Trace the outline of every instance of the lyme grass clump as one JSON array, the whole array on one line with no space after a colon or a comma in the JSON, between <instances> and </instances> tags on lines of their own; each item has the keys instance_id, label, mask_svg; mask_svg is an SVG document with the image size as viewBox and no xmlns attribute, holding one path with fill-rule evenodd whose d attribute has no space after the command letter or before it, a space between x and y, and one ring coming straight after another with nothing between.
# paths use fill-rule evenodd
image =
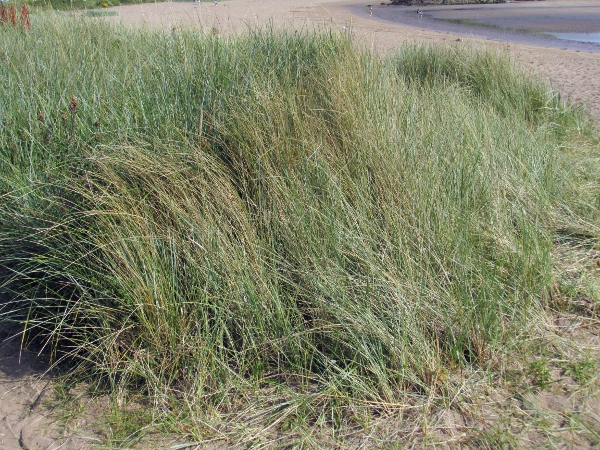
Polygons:
<instances>
[{"instance_id":1,"label":"lyme grass clump","mask_svg":"<svg viewBox=\"0 0 600 450\"><path fill-rule=\"evenodd\" d=\"M487 368L500 363L526 332L554 282L552 257L553 229L584 223L597 212L588 204L564 213L563 200L576 197L577 179L561 149L561 140L584 122L581 115L562 104L554 92L522 73L499 55L451 48L407 47L385 60L356 48L348 36L327 32L256 30L242 36L220 37L185 28L172 32L129 29L85 20L40 18L26 35L0 28L0 122L0 288L4 294L2 320L20 323L26 340L35 340L57 360L65 360L119 389L143 391L159 405L183 397L217 409L228 407L231 397L268 381L311 392L325 390L319 401L394 404L407 392L436 392L450 374L472 366Z\"/></svg>"}]
</instances>

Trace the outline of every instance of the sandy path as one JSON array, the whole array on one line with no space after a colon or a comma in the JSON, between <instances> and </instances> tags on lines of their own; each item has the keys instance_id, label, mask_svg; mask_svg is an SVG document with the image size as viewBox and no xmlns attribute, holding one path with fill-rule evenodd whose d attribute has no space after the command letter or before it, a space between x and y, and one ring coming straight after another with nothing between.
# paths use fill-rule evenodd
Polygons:
<instances>
[{"instance_id":1,"label":"sandy path","mask_svg":"<svg viewBox=\"0 0 600 450\"><path fill-rule=\"evenodd\" d=\"M0 450L71 450L88 449L99 440L86 429L91 427L84 417L78 425L85 429L80 433L65 433L54 422L51 409L47 406L46 401L50 391L50 378L45 372L47 366L34 355L20 349L20 339L16 329L10 329L6 324L0 324L0 395Z\"/></svg>"},{"instance_id":2,"label":"sandy path","mask_svg":"<svg viewBox=\"0 0 600 450\"><path fill-rule=\"evenodd\" d=\"M352 27L359 39L376 50L382 52L390 51L406 42L445 43L456 45L475 45L485 47L499 48L510 53L514 58L534 73L550 81L557 90L573 101L584 105L600 125L600 53L594 53L533 45L509 43L495 40L473 38L463 35L418 28L418 20L414 26L403 25L384 20L388 7L375 6L377 14L370 16L367 8L368 0L230 0L216 4L203 0L199 5L192 2L162 3L123 6L111 8L119 13L114 20L133 25L147 24L152 26L175 27L181 24L196 25L206 30L222 32L239 32L250 27L271 23L275 26L291 26L298 27L313 26ZM570 6L575 7L598 6L597 0L546 0L543 5ZM523 2L523 8L534 8L537 2Z\"/></svg>"}]
</instances>

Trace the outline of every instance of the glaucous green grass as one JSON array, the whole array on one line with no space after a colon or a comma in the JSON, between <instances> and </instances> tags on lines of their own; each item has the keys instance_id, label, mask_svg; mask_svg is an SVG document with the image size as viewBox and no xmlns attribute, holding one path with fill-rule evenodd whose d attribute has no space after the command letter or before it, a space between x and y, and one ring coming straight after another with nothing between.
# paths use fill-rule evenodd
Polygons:
<instances>
[{"instance_id":1,"label":"glaucous green grass","mask_svg":"<svg viewBox=\"0 0 600 450\"><path fill-rule=\"evenodd\" d=\"M39 15L28 32L0 27L0 276L3 320L21 324L26 341L34 341L57 361L66 361L85 375L123 390L143 392L160 405L186 397L219 410L229 396L270 383L310 392L327 392L317 401L394 405L408 392L436 392L448 372L497 364L527 333L556 279L552 250L555 229L578 229L597 240L597 189L576 204L581 177L563 147L574 136L589 144L584 115L562 103L557 93L514 67L503 55L455 47L406 46L384 59L358 48L349 35L332 32L252 30L241 36L219 36L184 27L173 31L130 29L91 20Z\"/></svg>"}]
</instances>

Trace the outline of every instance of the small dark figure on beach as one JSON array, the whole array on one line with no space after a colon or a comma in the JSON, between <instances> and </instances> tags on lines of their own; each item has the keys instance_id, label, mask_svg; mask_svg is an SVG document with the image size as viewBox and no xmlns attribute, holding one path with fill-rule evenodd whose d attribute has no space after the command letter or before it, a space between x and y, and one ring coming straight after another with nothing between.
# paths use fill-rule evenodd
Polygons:
<instances>
[{"instance_id":1,"label":"small dark figure on beach","mask_svg":"<svg viewBox=\"0 0 600 450\"><path fill-rule=\"evenodd\" d=\"M369 6L369 10L371 17L373 13L373 8L370 4Z\"/></svg>"},{"instance_id":2,"label":"small dark figure on beach","mask_svg":"<svg viewBox=\"0 0 600 450\"><path fill-rule=\"evenodd\" d=\"M423 16L423 11L420 9L418 9L417 12L418 16L421 17Z\"/></svg>"}]
</instances>

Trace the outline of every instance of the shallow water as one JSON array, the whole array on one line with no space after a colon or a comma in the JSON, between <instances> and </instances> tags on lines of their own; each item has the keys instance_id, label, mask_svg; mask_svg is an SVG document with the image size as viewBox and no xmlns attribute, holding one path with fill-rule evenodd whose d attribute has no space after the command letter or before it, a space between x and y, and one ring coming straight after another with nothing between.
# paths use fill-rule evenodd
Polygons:
<instances>
[{"instance_id":1,"label":"shallow water","mask_svg":"<svg viewBox=\"0 0 600 450\"><path fill-rule=\"evenodd\" d=\"M530 2L509 3L505 4L472 5L422 6L423 16L417 16L418 7L380 5L373 7L373 16L398 23L455 34L461 34L479 38L578 50L593 52L600 52L600 0L584 5L569 6L566 2L562 4Z\"/></svg>"},{"instance_id":2,"label":"shallow water","mask_svg":"<svg viewBox=\"0 0 600 450\"><path fill-rule=\"evenodd\" d=\"M600 44L600 32L596 33L550 33L555 37L559 39L565 40L582 42Z\"/></svg>"}]
</instances>

